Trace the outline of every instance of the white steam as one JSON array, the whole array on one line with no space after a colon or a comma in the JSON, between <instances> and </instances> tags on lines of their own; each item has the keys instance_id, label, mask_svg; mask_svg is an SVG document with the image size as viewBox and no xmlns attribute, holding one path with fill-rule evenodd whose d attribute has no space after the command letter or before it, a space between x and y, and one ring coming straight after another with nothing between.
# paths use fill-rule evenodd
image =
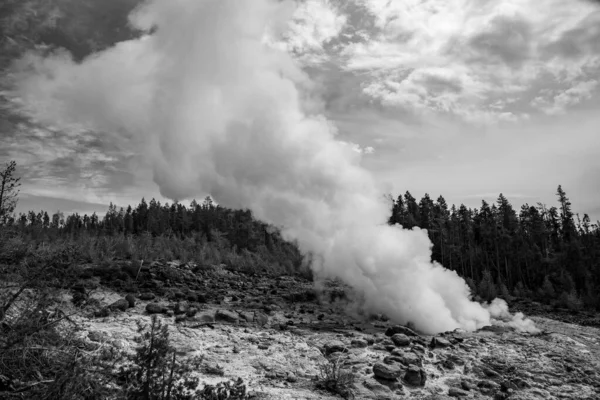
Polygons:
<instances>
[{"instance_id":1,"label":"white steam","mask_svg":"<svg viewBox=\"0 0 600 400\"><path fill-rule=\"evenodd\" d=\"M257 217L282 227L287 238L297 239L302 250L317 255L316 274L320 277L338 277L362 293L369 311L384 313L398 323L413 322L419 330L431 333L459 328L473 330L490 324L490 312L477 303L469 300L469 288L457 274L431 262L431 244L425 231L415 229L411 231L386 224L389 208L371 176L360 165L360 154L349 145L336 140L336 128L318 111L319 103L310 99L310 81L287 53L266 45L265 34L281 35L294 8L290 2L259 0L246 1L224 0L156 0L149 2L132 16L132 23L145 30L157 27L156 32L139 39L120 43L77 64L64 54L45 58L30 55L19 62L15 76L19 95L30 105L30 110L39 120L87 124L99 130L118 132L152 159L155 179L163 195L173 199L183 199L209 193L224 207L249 207Z\"/></svg>"}]
</instances>

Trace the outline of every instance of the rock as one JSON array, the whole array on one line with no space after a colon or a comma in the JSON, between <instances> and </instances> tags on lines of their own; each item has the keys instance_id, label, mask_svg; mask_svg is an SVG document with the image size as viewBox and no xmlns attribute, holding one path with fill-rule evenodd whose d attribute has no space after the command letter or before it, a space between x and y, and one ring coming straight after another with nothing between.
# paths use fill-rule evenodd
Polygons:
<instances>
[{"instance_id":1,"label":"rock","mask_svg":"<svg viewBox=\"0 0 600 400\"><path fill-rule=\"evenodd\" d=\"M106 341L106 334L102 332L96 331L90 331L88 334L89 341L90 340L94 342L102 342Z\"/></svg>"},{"instance_id":2,"label":"rock","mask_svg":"<svg viewBox=\"0 0 600 400\"><path fill-rule=\"evenodd\" d=\"M149 301L147 300L152 300L156 297L154 293L149 292L147 293L143 293L139 295L140 300Z\"/></svg>"},{"instance_id":3,"label":"rock","mask_svg":"<svg viewBox=\"0 0 600 400\"><path fill-rule=\"evenodd\" d=\"M411 385L416 386L424 386L427 378L425 371L421 368L415 365L410 365L404 376L404 381Z\"/></svg>"},{"instance_id":4,"label":"rock","mask_svg":"<svg viewBox=\"0 0 600 400\"><path fill-rule=\"evenodd\" d=\"M125 299L120 299L116 301L108 306L109 309L114 310L126 311L129 307L129 302Z\"/></svg>"},{"instance_id":5,"label":"rock","mask_svg":"<svg viewBox=\"0 0 600 400\"><path fill-rule=\"evenodd\" d=\"M194 307L190 307L186 312L186 316L189 317L194 317L198 311L198 309Z\"/></svg>"},{"instance_id":6,"label":"rock","mask_svg":"<svg viewBox=\"0 0 600 400\"><path fill-rule=\"evenodd\" d=\"M156 303L148 303L146 307L146 312L150 314L163 314L167 312L167 307L164 306Z\"/></svg>"},{"instance_id":7,"label":"rock","mask_svg":"<svg viewBox=\"0 0 600 400\"><path fill-rule=\"evenodd\" d=\"M396 334L403 334L410 337L415 337L419 336L416 332L409 328L401 325L397 325L390 327L386 330L385 335L389 337L390 337Z\"/></svg>"},{"instance_id":8,"label":"rock","mask_svg":"<svg viewBox=\"0 0 600 400\"><path fill-rule=\"evenodd\" d=\"M127 300L129 304L129 308L131 308L135 307L135 296L131 294L127 294L125 297L125 300Z\"/></svg>"},{"instance_id":9,"label":"rock","mask_svg":"<svg viewBox=\"0 0 600 400\"><path fill-rule=\"evenodd\" d=\"M239 319L238 314L233 311L227 310L218 310L215 315L215 320L218 321L223 321L233 323L237 323Z\"/></svg>"},{"instance_id":10,"label":"rock","mask_svg":"<svg viewBox=\"0 0 600 400\"><path fill-rule=\"evenodd\" d=\"M175 315L179 315L184 314L189 310L189 303L186 301L179 301L175 306L174 311Z\"/></svg>"},{"instance_id":11,"label":"rock","mask_svg":"<svg viewBox=\"0 0 600 400\"><path fill-rule=\"evenodd\" d=\"M395 380L399 378L402 372L402 369L396 366L392 365L388 365L381 363L376 363L373 367L373 372L376 377L386 380Z\"/></svg>"},{"instance_id":12,"label":"rock","mask_svg":"<svg viewBox=\"0 0 600 400\"><path fill-rule=\"evenodd\" d=\"M449 391L449 396L454 397L464 397L468 395L469 394L465 391L457 388L450 388Z\"/></svg>"},{"instance_id":13,"label":"rock","mask_svg":"<svg viewBox=\"0 0 600 400\"><path fill-rule=\"evenodd\" d=\"M254 320L254 313L252 312L240 312L239 314L241 319L245 320L247 322L253 322Z\"/></svg>"},{"instance_id":14,"label":"rock","mask_svg":"<svg viewBox=\"0 0 600 400\"><path fill-rule=\"evenodd\" d=\"M254 315L254 321L260 326L264 326L268 324L269 318L265 313L259 312L255 312Z\"/></svg>"},{"instance_id":15,"label":"rock","mask_svg":"<svg viewBox=\"0 0 600 400\"><path fill-rule=\"evenodd\" d=\"M447 339L440 337L433 337L429 347L436 348L444 348L449 347L452 345Z\"/></svg>"},{"instance_id":16,"label":"rock","mask_svg":"<svg viewBox=\"0 0 600 400\"><path fill-rule=\"evenodd\" d=\"M422 360L420 356L412 352L405 352L399 349L396 349L391 352L392 356L395 356L399 358L400 362L408 366L409 365L416 365L420 367L422 366Z\"/></svg>"},{"instance_id":17,"label":"rock","mask_svg":"<svg viewBox=\"0 0 600 400\"><path fill-rule=\"evenodd\" d=\"M292 383L297 382L297 377L292 373L288 373L287 380L288 382Z\"/></svg>"},{"instance_id":18,"label":"rock","mask_svg":"<svg viewBox=\"0 0 600 400\"><path fill-rule=\"evenodd\" d=\"M410 345L411 341L411 340L407 335L400 333L392 335L391 339L396 346L403 347Z\"/></svg>"},{"instance_id":19,"label":"rock","mask_svg":"<svg viewBox=\"0 0 600 400\"><path fill-rule=\"evenodd\" d=\"M496 378L500 377L500 374L497 372L488 368L484 368L483 371L484 374L488 377L492 378Z\"/></svg>"},{"instance_id":20,"label":"rock","mask_svg":"<svg viewBox=\"0 0 600 400\"><path fill-rule=\"evenodd\" d=\"M110 316L110 311L108 307L104 307L104 308L94 312L94 317L99 318L107 317Z\"/></svg>"},{"instance_id":21,"label":"rock","mask_svg":"<svg viewBox=\"0 0 600 400\"><path fill-rule=\"evenodd\" d=\"M347 346L342 342L338 340L336 340L325 343L324 348L325 355L329 355L335 352L338 352L343 353L348 351Z\"/></svg>"},{"instance_id":22,"label":"rock","mask_svg":"<svg viewBox=\"0 0 600 400\"><path fill-rule=\"evenodd\" d=\"M214 312L205 311L207 312L202 312L195 315L193 319L194 322L206 323L210 323L215 322L215 316Z\"/></svg>"},{"instance_id":23,"label":"rock","mask_svg":"<svg viewBox=\"0 0 600 400\"><path fill-rule=\"evenodd\" d=\"M351 341L351 346L355 348L364 348L368 347L368 343L366 340L360 339L355 339Z\"/></svg>"}]
</instances>

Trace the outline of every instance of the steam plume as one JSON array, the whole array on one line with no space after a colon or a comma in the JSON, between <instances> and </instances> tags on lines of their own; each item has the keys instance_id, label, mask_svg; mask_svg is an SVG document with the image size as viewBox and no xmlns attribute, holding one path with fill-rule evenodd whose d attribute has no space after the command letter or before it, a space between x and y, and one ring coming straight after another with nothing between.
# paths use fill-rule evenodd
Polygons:
<instances>
[{"instance_id":1,"label":"steam plume","mask_svg":"<svg viewBox=\"0 0 600 400\"><path fill-rule=\"evenodd\" d=\"M248 207L259 218L284 228L285 237L297 240L302 250L317 255L315 270L318 277L338 277L363 293L367 310L385 313L398 323L413 322L420 330L431 333L459 328L471 330L490 324L490 312L477 303L469 301L469 288L456 273L430 262L431 244L425 231L415 229L411 231L386 224L389 209L372 177L360 165L360 154L336 138L336 128L318 111L318 103L310 100L310 81L289 55L266 45L265 32L273 36L285 29L287 19L293 11L292 3L263 0L242 1L228 0L156 0L148 2L131 17L132 24L147 31L156 26L156 31L139 39L120 43L77 64L64 54L43 58L31 54L19 62L16 77L19 94L31 105L30 111L40 120L84 123L103 131L121 132L153 159L155 180L164 196L173 199L185 199L210 192L220 204L230 207Z\"/></svg>"}]
</instances>

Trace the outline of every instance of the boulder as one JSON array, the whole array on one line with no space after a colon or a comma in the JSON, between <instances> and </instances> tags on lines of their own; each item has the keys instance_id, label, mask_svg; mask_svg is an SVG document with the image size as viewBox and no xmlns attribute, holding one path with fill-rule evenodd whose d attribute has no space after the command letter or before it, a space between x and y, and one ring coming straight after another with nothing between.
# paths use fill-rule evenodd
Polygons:
<instances>
[{"instance_id":1,"label":"boulder","mask_svg":"<svg viewBox=\"0 0 600 400\"><path fill-rule=\"evenodd\" d=\"M156 303L149 303L146 307L146 312L150 314L163 314L167 312L167 307L164 306Z\"/></svg>"},{"instance_id":2,"label":"boulder","mask_svg":"<svg viewBox=\"0 0 600 400\"><path fill-rule=\"evenodd\" d=\"M376 363L373 367L373 372L375 376L381 379L388 380L396 380L401 376L402 370L400 367L393 365L388 365L381 363Z\"/></svg>"},{"instance_id":3,"label":"boulder","mask_svg":"<svg viewBox=\"0 0 600 400\"><path fill-rule=\"evenodd\" d=\"M189 303L186 301L179 301L181 302L177 302L174 309L174 314L177 315L186 314L189 309Z\"/></svg>"},{"instance_id":4,"label":"boulder","mask_svg":"<svg viewBox=\"0 0 600 400\"><path fill-rule=\"evenodd\" d=\"M131 294L127 294L125 298L126 301L127 299L129 306L129 308L131 308L135 307L135 296Z\"/></svg>"},{"instance_id":5,"label":"boulder","mask_svg":"<svg viewBox=\"0 0 600 400\"><path fill-rule=\"evenodd\" d=\"M403 334L410 337L417 337L419 336L416 332L409 328L401 325L397 325L390 327L386 330L385 335L389 337L390 337L396 334Z\"/></svg>"},{"instance_id":6,"label":"boulder","mask_svg":"<svg viewBox=\"0 0 600 400\"><path fill-rule=\"evenodd\" d=\"M145 301L152 300L156 297L153 293L149 292L145 293L141 293L139 297L140 299Z\"/></svg>"},{"instance_id":7,"label":"boulder","mask_svg":"<svg viewBox=\"0 0 600 400\"><path fill-rule=\"evenodd\" d=\"M338 352L343 353L348 351L347 346L342 342L338 340L334 340L324 344L324 349L325 355L329 355L335 352Z\"/></svg>"},{"instance_id":8,"label":"boulder","mask_svg":"<svg viewBox=\"0 0 600 400\"><path fill-rule=\"evenodd\" d=\"M404 347L410 345L411 341L411 340L407 335L400 333L392 335L391 339L396 346L400 347Z\"/></svg>"},{"instance_id":9,"label":"boulder","mask_svg":"<svg viewBox=\"0 0 600 400\"><path fill-rule=\"evenodd\" d=\"M109 309L111 310L115 310L126 311L129 307L129 302L125 299L120 299L116 301L108 306Z\"/></svg>"},{"instance_id":10,"label":"boulder","mask_svg":"<svg viewBox=\"0 0 600 400\"><path fill-rule=\"evenodd\" d=\"M430 347L435 348L444 348L452 346L452 344L446 339L442 337L433 337L431 343L430 342Z\"/></svg>"},{"instance_id":11,"label":"boulder","mask_svg":"<svg viewBox=\"0 0 600 400\"><path fill-rule=\"evenodd\" d=\"M404 381L409 384L415 386L424 386L427 378L426 373L423 369L415 365L410 365L404 376Z\"/></svg>"},{"instance_id":12,"label":"boulder","mask_svg":"<svg viewBox=\"0 0 600 400\"><path fill-rule=\"evenodd\" d=\"M239 317L237 313L233 311L227 310L218 310L215 315L215 320L218 321L223 321L233 323L237 323L239 319Z\"/></svg>"}]
</instances>

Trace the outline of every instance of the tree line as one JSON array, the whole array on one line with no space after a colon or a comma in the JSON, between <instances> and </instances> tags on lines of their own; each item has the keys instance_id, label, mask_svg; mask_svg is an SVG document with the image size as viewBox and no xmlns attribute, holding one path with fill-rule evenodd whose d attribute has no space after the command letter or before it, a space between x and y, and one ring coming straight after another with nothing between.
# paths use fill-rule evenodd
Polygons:
<instances>
[{"instance_id":1,"label":"tree line","mask_svg":"<svg viewBox=\"0 0 600 400\"><path fill-rule=\"evenodd\" d=\"M596 307L600 305L600 222L592 223L587 213L581 217L572 211L570 201L562 187L557 186L557 206L535 205L525 204L517 211L502 193L493 205L483 201L479 208L468 208L463 204L449 206L442 195L434 201L427 193L418 201L408 191L394 199L390 196L391 214L388 223L401 225L406 229L425 228L432 243L432 259L455 271L467 281L474 292L488 300L498 295L536 298L551 301L561 297L564 304L577 307L583 304ZM147 202L144 198L136 207L118 208L111 203L105 215L101 218L96 214L87 215L39 212L31 211L14 215L19 183L14 176L15 165L12 161L0 175L3 187L0 191L0 224L17 230L28 236L48 241L57 238L77 239L83 235L136 237L142 235L182 239L194 237L203 242L223 244L233 252L261 253L293 260L294 265L301 265L303 257L296 245L285 240L278 229L254 218L250 210L234 210L215 204L209 196L201 202L192 201L189 207L177 202L162 204L154 199Z\"/></svg>"},{"instance_id":2,"label":"tree line","mask_svg":"<svg viewBox=\"0 0 600 400\"><path fill-rule=\"evenodd\" d=\"M572 211L571 202L560 184L557 189L557 206L549 207L541 203L534 205L525 204L517 211L504 195L500 194L495 203L491 205L484 200L479 208L467 208L464 204L448 206L442 195L435 201L426 193L418 202L408 191L394 199L389 224L399 224L408 229L416 227L426 229L433 244L432 258L465 278L472 288L484 297L490 298L499 294L532 297L548 300L562 296L565 303L584 303L591 306L599 306L600 280L600 222L592 223L587 213L581 217Z\"/></svg>"}]
</instances>

